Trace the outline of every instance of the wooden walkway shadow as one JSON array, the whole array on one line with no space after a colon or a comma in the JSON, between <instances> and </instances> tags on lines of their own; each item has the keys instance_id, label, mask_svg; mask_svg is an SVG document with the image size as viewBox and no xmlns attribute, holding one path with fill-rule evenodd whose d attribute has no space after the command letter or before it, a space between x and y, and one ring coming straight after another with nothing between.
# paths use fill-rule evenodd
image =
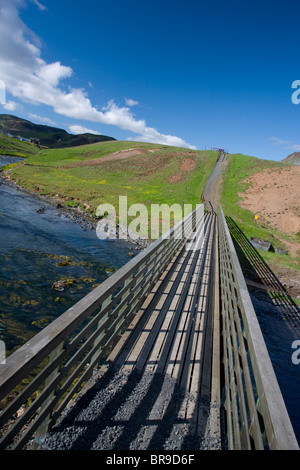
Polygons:
<instances>
[{"instance_id":1,"label":"wooden walkway shadow","mask_svg":"<svg viewBox=\"0 0 300 470\"><path fill-rule=\"evenodd\" d=\"M232 218L226 215L226 219L235 248L244 271L251 272L255 275L256 279L254 280L264 288L265 288L274 304L280 306L285 318L294 329L300 327L300 310L299 308L280 281L263 259L257 249L253 247L243 232Z\"/></svg>"}]
</instances>

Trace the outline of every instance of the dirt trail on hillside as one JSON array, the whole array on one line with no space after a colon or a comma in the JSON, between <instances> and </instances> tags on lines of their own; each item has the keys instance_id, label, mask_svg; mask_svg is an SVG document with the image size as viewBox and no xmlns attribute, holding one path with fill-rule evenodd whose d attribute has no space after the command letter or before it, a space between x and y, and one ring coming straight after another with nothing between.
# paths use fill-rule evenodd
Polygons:
<instances>
[{"instance_id":1,"label":"dirt trail on hillside","mask_svg":"<svg viewBox=\"0 0 300 470\"><path fill-rule=\"evenodd\" d=\"M150 149L140 147L136 148L133 148L121 150L113 153L106 156L94 159L78 162L62 167L60 168L73 168L86 166L90 166L99 165L103 163L117 160L121 160L149 153L154 153L158 149Z\"/></svg>"},{"instance_id":2,"label":"dirt trail on hillside","mask_svg":"<svg viewBox=\"0 0 300 470\"><path fill-rule=\"evenodd\" d=\"M252 184L244 193L238 194L242 198L239 204L241 207L250 210L253 214L257 214L259 222L267 222L273 227L283 232L290 234L297 234L300 230L300 166L294 166L287 168L266 169L250 177L246 178L244 182ZM300 248L299 244L294 244L284 241L293 256Z\"/></svg>"}]
</instances>

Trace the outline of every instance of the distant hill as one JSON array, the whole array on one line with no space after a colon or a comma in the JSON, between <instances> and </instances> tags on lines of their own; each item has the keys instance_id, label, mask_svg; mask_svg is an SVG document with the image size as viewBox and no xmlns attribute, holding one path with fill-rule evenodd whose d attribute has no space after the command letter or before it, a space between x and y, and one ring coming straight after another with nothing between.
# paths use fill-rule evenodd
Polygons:
<instances>
[{"instance_id":1,"label":"distant hill","mask_svg":"<svg viewBox=\"0 0 300 470\"><path fill-rule=\"evenodd\" d=\"M0 132L8 133L14 136L20 136L26 138L35 138L39 139L41 145L51 148L62 148L71 147L94 143L105 141L116 140L112 137L103 135L85 134L80 134L76 135L70 134L63 129L45 125L35 124L30 121L8 114L0 114Z\"/></svg>"},{"instance_id":2,"label":"distant hill","mask_svg":"<svg viewBox=\"0 0 300 470\"><path fill-rule=\"evenodd\" d=\"M297 165L300 165L300 152L295 152L289 155L289 156L282 160L284 162L288 162L293 163Z\"/></svg>"},{"instance_id":3,"label":"distant hill","mask_svg":"<svg viewBox=\"0 0 300 470\"><path fill-rule=\"evenodd\" d=\"M38 154L40 152L40 148L30 143L24 142L14 138L9 137L0 133L0 155L5 155L26 158L26 157Z\"/></svg>"}]
</instances>

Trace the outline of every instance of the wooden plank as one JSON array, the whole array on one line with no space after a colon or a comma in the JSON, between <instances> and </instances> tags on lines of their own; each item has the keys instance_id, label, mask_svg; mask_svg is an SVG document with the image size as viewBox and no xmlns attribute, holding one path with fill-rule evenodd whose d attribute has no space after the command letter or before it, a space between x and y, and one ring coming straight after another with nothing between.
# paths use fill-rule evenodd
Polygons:
<instances>
[{"instance_id":1,"label":"wooden plank","mask_svg":"<svg viewBox=\"0 0 300 470\"><path fill-rule=\"evenodd\" d=\"M150 335L149 340L145 346L142 353L137 365L139 369L143 368L152 349L155 357L157 357L157 353L158 349L161 350L161 346L164 336L164 335L160 333L158 342L155 341L162 327L164 320L165 316L167 315L168 309L174 300L173 300L175 295L182 294L182 290L184 285L182 278L187 270L189 265L189 261L191 254L190 252L184 252L178 263L177 267L176 276L174 280L172 285L167 288L168 292L168 295L161 310L161 314L159 318L151 332L151 337ZM164 356L159 358L159 369L163 368ZM164 328L169 328L166 324ZM163 350L165 352L165 342ZM180 297L178 299L180 302ZM168 314L168 319L170 317ZM150 359L153 360L153 357Z\"/></svg>"},{"instance_id":2,"label":"wooden plank","mask_svg":"<svg viewBox=\"0 0 300 470\"><path fill-rule=\"evenodd\" d=\"M195 374L196 365L198 362L198 369L201 361L201 348L198 343L199 339L199 328L201 324L201 318L203 322L203 307L205 296L204 290L205 288L205 268L203 264L204 263L203 259L204 255L203 253L201 260L201 270L199 273L199 282L201 279L201 284L199 285L197 290L194 294L194 306L193 331L191 332L191 336L188 353L189 363L185 365L180 381L181 385L185 384L185 385L190 392L194 392L196 387L192 387L191 382L192 378L192 374ZM198 388L199 384L197 382L197 377L198 376L194 375L194 382L196 381Z\"/></svg>"},{"instance_id":3,"label":"wooden plank","mask_svg":"<svg viewBox=\"0 0 300 470\"><path fill-rule=\"evenodd\" d=\"M212 367L211 402L212 406L210 412L210 426L211 434L218 439L221 440L221 423L220 410L221 402L220 379L220 365L221 361L220 352L220 309L219 286L219 257L218 234L218 230L215 230L214 255L214 269L213 292L213 344Z\"/></svg>"},{"instance_id":4,"label":"wooden plank","mask_svg":"<svg viewBox=\"0 0 300 470\"><path fill-rule=\"evenodd\" d=\"M127 334L127 340L124 344L124 348L121 349L120 352L114 362L117 367L123 364L131 350L132 350L136 347L139 340L139 336L144 327L147 330L151 329L147 323L149 320L152 311L154 310L160 294L164 288L165 285L171 273L171 269L174 263L182 250L183 249L179 249L178 253L175 253L171 261L156 283L152 288L150 292L144 301L139 312L137 314L137 318L140 318L135 323L134 331L131 332L130 339ZM129 361L127 358L127 364Z\"/></svg>"},{"instance_id":5,"label":"wooden plank","mask_svg":"<svg viewBox=\"0 0 300 470\"><path fill-rule=\"evenodd\" d=\"M193 336L193 340L191 353L193 360L190 361L189 368L189 390L195 398L195 402L190 401L187 403L186 414L186 419L193 420L197 425L196 429L199 435L203 435L206 428L206 420L203 420L201 427L199 425L199 410L205 412L206 416L208 406L206 400L203 405L203 398L200 393L202 385L205 353L204 355L203 346L205 342L207 333L205 326L207 322L207 317L208 313L207 308L208 282L208 265L210 262L210 253L211 233L212 227L210 227L210 233L208 234L207 247L202 268L202 282L198 300L196 315L196 325ZM210 376L211 371L208 367L206 373Z\"/></svg>"},{"instance_id":6,"label":"wooden plank","mask_svg":"<svg viewBox=\"0 0 300 470\"><path fill-rule=\"evenodd\" d=\"M135 344L135 350L127 357L126 361L133 365L137 360L138 362L137 366L141 369L144 365L152 348L153 350L153 355L149 360L152 365L153 357L157 358L157 354L161 348L162 341L165 333L159 332L160 328L168 328L167 324L162 326L163 319L164 317L156 313L155 321L150 324L149 323L143 328L147 328L147 332L140 332L139 336ZM168 271L170 280L164 289L164 294L167 293L171 296L171 303L174 303L174 290L180 293L183 286L179 283L180 278L180 273L182 279L182 273L184 268L183 263L187 267L189 262L188 260L187 253L183 253L173 266L169 265ZM161 313L162 315L166 315L166 306L164 306L167 299L164 295L159 301L158 299L156 309L164 309ZM169 314L166 321L170 318Z\"/></svg>"},{"instance_id":7,"label":"wooden plank","mask_svg":"<svg viewBox=\"0 0 300 470\"><path fill-rule=\"evenodd\" d=\"M140 324L138 329L135 333L135 344L130 353L127 346L126 359L123 352L122 358L117 362L121 363L126 361L127 365L133 367L140 356L142 348L145 348L145 343L149 336L156 322L163 304L163 300L160 296L165 294L166 285L170 282L169 278L173 276L173 271L174 265L178 271L180 268L180 262L177 261L181 258L182 248L174 256L166 271L167 275L162 275L151 295L151 303L148 298L145 300L143 308L145 307L145 314L148 318L147 323ZM148 341L148 350L151 342ZM151 313L152 312L153 317L151 320ZM143 350L144 355L147 353ZM167 296L163 299L166 300ZM131 354L131 357L128 355Z\"/></svg>"},{"instance_id":8,"label":"wooden plank","mask_svg":"<svg viewBox=\"0 0 300 470\"><path fill-rule=\"evenodd\" d=\"M182 419L187 420L196 432L197 407L197 403L199 384L201 377L201 372L202 354L201 341L203 336L202 325L204 316L202 311L204 302L205 277L206 265L205 261L206 257L208 239L210 232L210 224L207 228L206 238L202 253L199 256L198 262L195 271L195 282L189 321L187 327L185 337L186 341L182 345L182 357L184 360L178 361L178 373L180 386L188 392L181 406L179 414Z\"/></svg>"},{"instance_id":9,"label":"wooden plank","mask_svg":"<svg viewBox=\"0 0 300 470\"><path fill-rule=\"evenodd\" d=\"M188 313L188 308L191 301L191 293L188 291L192 288L190 283L192 274L191 272L193 268L189 267L188 277L184 277L184 282L181 282L182 289L180 293L176 307L175 313L168 337L166 339L163 352L162 353L158 367L158 371L162 371L166 369L166 373L174 375L174 372L171 372L174 367L174 362L176 358L178 347L180 343L182 333L186 319L185 317ZM171 353L171 355L168 359L168 357ZM196 256L194 253L194 257Z\"/></svg>"}]
</instances>

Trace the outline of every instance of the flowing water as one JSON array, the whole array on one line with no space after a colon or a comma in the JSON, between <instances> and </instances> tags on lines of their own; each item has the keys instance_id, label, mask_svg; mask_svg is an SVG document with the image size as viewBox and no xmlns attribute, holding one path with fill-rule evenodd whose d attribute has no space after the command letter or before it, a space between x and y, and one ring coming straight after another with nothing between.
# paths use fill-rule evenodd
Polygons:
<instances>
[{"instance_id":1,"label":"flowing water","mask_svg":"<svg viewBox=\"0 0 300 470\"><path fill-rule=\"evenodd\" d=\"M84 229L53 206L40 201L27 193L14 189L0 181L0 339L4 342L7 355L26 341L61 314L133 257L135 251L128 243L114 240L98 240L95 230ZM17 158L1 156L0 166L14 162ZM57 281L64 280L64 290L56 290Z\"/></svg>"}]
</instances>

